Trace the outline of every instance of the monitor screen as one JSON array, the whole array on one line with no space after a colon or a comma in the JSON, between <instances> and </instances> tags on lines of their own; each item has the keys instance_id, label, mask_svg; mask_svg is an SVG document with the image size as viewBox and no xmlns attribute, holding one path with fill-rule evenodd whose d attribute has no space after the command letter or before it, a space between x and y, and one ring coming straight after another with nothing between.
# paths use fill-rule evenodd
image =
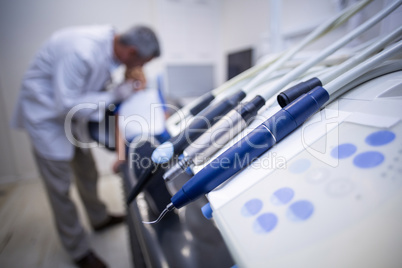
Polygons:
<instances>
[{"instance_id":1,"label":"monitor screen","mask_svg":"<svg viewBox=\"0 0 402 268\"><path fill-rule=\"evenodd\" d=\"M252 49L250 48L251 49L246 49L244 50L231 53L228 54L228 67L227 72L228 76L228 80L248 69L252 66Z\"/></svg>"}]
</instances>

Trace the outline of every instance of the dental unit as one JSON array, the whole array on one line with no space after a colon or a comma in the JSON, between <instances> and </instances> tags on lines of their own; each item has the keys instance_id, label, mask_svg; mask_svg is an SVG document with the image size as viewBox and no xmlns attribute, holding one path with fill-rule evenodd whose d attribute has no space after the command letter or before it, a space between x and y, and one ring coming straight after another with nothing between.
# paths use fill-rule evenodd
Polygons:
<instances>
[{"instance_id":1,"label":"dental unit","mask_svg":"<svg viewBox=\"0 0 402 268\"><path fill-rule=\"evenodd\" d=\"M402 41L399 42L370 58L344 73L326 85L325 88L318 86L309 92L302 95L291 103L279 111L213 160L189 180L171 199L171 201L156 221L144 223L157 223L168 212L174 209L182 208L191 202L208 193L249 165L257 158L305 122L311 116L331 101L340 89L358 77L382 63L386 60L396 55L401 53ZM225 160L225 166L216 167L217 163L221 163ZM235 165L236 158L243 164L241 165Z\"/></svg>"}]
</instances>

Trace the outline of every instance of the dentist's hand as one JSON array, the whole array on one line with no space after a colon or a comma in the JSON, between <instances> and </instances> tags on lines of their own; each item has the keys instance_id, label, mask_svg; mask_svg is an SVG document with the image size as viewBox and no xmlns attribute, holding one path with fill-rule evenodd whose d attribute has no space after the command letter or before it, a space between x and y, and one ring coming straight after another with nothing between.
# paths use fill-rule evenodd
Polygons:
<instances>
[{"instance_id":1,"label":"dentist's hand","mask_svg":"<svg viewBox=\"0 0 402 268\"><path fill-rule=\"evenodd\" d=\"M125 77L125 81L116 87L114 90L115 101L121 101L127 98L132 94L138 91L145 89L146 85L146 79L142 69L142 67L133 67L135 68L128 69L126 70Z\"/></svg>"},{"instance_id":2,"label":"dentist's hand","mask_svg":"<svg viewBox=\"0 0 402 268\"><path fill-rule=\"evenodd\" d=\"M125 74L126 82L132 82L133 90L136 91L142 90L145 89L146 85L146 78L143 71L142 67L133 67L135 68L127 69Z\"/></svg>"}]
</instances>

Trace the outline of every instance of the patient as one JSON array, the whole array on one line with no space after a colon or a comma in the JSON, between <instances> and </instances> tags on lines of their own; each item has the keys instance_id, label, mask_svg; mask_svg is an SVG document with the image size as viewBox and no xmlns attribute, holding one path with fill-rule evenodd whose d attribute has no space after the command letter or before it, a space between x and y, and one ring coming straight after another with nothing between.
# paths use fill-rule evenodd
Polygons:
<instances>
[{"instance_id":1,"label":"patient","mask_svg":"<svg viewBox=\"0 0 402 268\"><path fill-rule=\"evenodd\" d=\"M126 160L127 148L132 141L153 136L160 142L166 141L169 137L165 128L165 123L164 102L157 89L151 88L147 88L146 79L141 67L137 67L132 69L126 70L125 75L125 83L121 86L133 88L135 93L119 105L115 112L116 118L116 135L116 145L117 159L113 164L112 168L115 173L119 172L120 167Z\"/></svg>"}]
</instances>

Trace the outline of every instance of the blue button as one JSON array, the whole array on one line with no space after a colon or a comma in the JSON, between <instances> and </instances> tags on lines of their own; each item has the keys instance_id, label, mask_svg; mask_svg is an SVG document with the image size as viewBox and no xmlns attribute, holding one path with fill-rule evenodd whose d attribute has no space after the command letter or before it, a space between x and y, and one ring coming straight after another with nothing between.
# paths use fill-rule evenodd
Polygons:
<instances>
[{"instance_id":1,"label":"blue button","mask_svg":"<svg viewBox=\"0 0 402 268\"><path fill-rule=\"evenodd\" d=\"M283 188L281 188L274 192L271 198L271 202L275 205L282 205L286 204L291 201L291 200L294 196L294 192L291 188L285 187Z\"/></svg>"},{"instance_id":2,"label":"blue button","mask_svg":"<svg viewBox=\"0 0 402 268\"><path fill-rule=\"evenodd\" d=\"M331 156L335 158L342 159L349 157L354 154L357 150L356 146L350 143L344 143L346 144L342 144L334 148L331 152Z\"/></svg>"},{"instance_id":3,"label":"blue button","mask_svg":"<svg viewBox=\"0 0 402 268\"><path fill-rule=\"evenodd\" d=\"M210 203L205 204L201 209L202 213L203 214L205 218L209 220L212 219L213 214L212 216L213 211L211 206Z\"/></svg>"},{"instance_id":4,"label":"blue button","mask_svg":"<svg viewBox=\"0 0 402 268\"><path fill-rule=\"evenodd\" d=\"M291 220L297 221L301 221L306 220L312 215L314 211L314 207L312 203L306 200L302 200L294 203L289 206L288 215Z\"/></svg>"},{"instance_id":5,"label":"blue button","mask_svg":"<svg viewBox=\"0 0 402 268\"><path fill-rule=\"evenodd\" d=\"M311 166L311 162L307 159L299 159L291 164L289 168L290 172L298 174L299 173L301 173L305 171Z\"/></svg>"},{"instance_id":6,"label":"blue button","mask_svg":"<svg viewBox=\"0 0 402 268\"><path fill-rule=\"evenodd\" d=\"M273 230L277 224L278 220L277 216L275 214L271 213L264 213L257 218L253 225L253 230L257 233L267 233Z\"/></svg>"},{"instance_id":7,"label":"blue button","mask_svg":"<svg viewBox=\"0 0 402 268\"><path fill-rule=\"evenodd\" d=\"M263 203L260 199L254 198L256 199L252 199L246 202L241 209L241 214L245 217L250 217L257 214L262 209Z\"/></svg>"},{"instance_id":8,"label":"blue button","mask_svg":"<svg viewBox=\"0 0 402 268\"><path fill-rule=\"evenodd\" d=\"M382 130L384 131L378 131L373 133L366 137L365 142L370 145L373 146L381 146L387 144L391 142L395 139L395 135L393 132L386 130Z\"/></svg>"},{"instance_id":9,"label":"blue button","mask_svg":"<svg viewBox=\"0 0 402 268\"><path fill-rule=\"evenodd\" d=\"M383 154L379 152L375 151L370 151L362 153L361 153L356 156L353 161L354 165L360 168L371 168L375 167L379 165L383 162L385 158Z\"/></svg>"}]
</instances>

